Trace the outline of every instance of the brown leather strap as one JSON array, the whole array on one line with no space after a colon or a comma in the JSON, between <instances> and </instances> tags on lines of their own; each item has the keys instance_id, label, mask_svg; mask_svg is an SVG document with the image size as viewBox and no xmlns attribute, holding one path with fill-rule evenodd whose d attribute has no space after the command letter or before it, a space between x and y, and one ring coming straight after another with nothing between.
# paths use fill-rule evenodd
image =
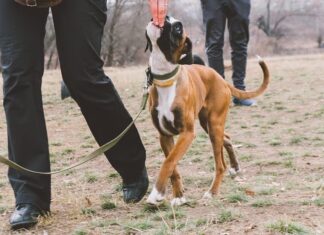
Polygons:
<instances>
[{"instance_id":1,"label":"brown leather strap","mask_svg":"<svg viewBox=\"0 0 324 235\"><path fill-rule=\"evenodd\" d=\"M37 7L41 8L52 7L57 5L61 3L64 0L13 0L16 2L22 5L30 7Z\"/></svg>"}]
</instances>

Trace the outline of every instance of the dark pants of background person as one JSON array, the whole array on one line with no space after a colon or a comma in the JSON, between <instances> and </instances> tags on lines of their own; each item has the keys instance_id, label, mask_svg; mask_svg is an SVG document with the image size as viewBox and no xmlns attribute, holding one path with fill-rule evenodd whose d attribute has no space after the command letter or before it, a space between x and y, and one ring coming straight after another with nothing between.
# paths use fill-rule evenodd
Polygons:
<instances>
[{"instance_id":1,"label":"dark pants of background person","mask_svg":"<svg viewBox=\"0 0 324 235\"><path fill-rule=\"evenodd\" d=\"M250 4L250 0L202 0L203 18L206 31L206 50L209 66L216 70L219 74L225 78L224 71L223 53L224 39L224 34L226 22L227 21L229 33L229 38L232 51L231 55L233 70L233 75L232 77L234 86L239 89L244 90L245 86L244 82L246 71L247 49L249 38L249 24Z\"/></svg>"},{"instance_id":2,"label":"dark pants of background person","mask_svg":"<svg viewBox=\"0 0 324 235\"><path fill-rule=\"evenodd\" d=\"M43 109L41 88L44 65L44 43L45 27L49 9L28 8L17 4L12 0L0 0L0 45L2 58L4 87L4 107L6 115L8 131L8 151L10 159L32 170L41 171L50 171L48 141ZM106 20L106 0L66 0L60 5L52 8L53 16L57 39L57 45L63 78L75 100L78 104L97 142L101 145L115 137L130 123L132 119L126 110L111 81L104 73L102 68L103 63L100 57L101 41ZM109 151L106 155L113 167L119 172L125 183L130 183L137 180L144 167L146 155L145 150L135 126L134 126L115 148ZM16 204L25 203L31 203L43 210L50 210L51 193L50 176L34 175L25 175L9 168L8 176L16 197Z\"/></svg>"}]
</instances>

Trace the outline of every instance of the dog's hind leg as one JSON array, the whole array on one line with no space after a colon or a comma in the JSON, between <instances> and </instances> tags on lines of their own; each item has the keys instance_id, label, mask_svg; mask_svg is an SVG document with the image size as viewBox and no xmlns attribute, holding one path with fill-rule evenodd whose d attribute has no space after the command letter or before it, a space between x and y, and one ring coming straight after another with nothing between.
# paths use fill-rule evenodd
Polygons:
<instances>
[{"instance_id":1,"label":"dog's hind leg","mask_svg":"<svg viewBox=\"0 0 324 235\"><path fill-rule=\"evenodd\" d=\"M224 158L223 148L224 142L224 127L225 123L221 121L225 119L226 115L226 111L221 113L213 113L209 114L208 125L209 134L213 149L214 154L215 166L215 170L216 168L214 179L210 188L208 192L205 193L204 198L210 198L214 195L217 195L219 192L220 185L223 179L225 170L226 170L226 164Z\"/></svg>"},{"instance_id":2,"label":"dog's hind leg","mask_svg":"<svg viewBox=\"0 0 324 235\"><path fill-rule=\"evenodd\" d=\"M168 178L172 175L175 169L178 162L184 155L191 144L194 138L194 135L193 128L191 128L190 131L186 131L181 133L175 145L162 165L157 181L154 187L147 200L148 203L153 204L157 204L164 199Z\"/></svg>"},{"instance_id":3,"label":"dog's hind leg","mask_svg":"<svg viewBox=\"0 0 324 235\"><path fill-rule=\"evenodd\" d=\"M230 175L234 175L238 173L240 171L239 162L238 162L236 154L233 146L230 139L229 135L226 133L225 132L224 139L224 146L229 156L231 168L229 170Z\"/></svg>"},{"instance_id":4,"label":"dog's hind leg","mask_svg":"<svg viewBox=\"0 0 324 235\"><path fill-rule=\"evenodd\" d=\"M206 109L204 108L202 108L199 113L198 118L199 116L199 121L201 126L208 135L208 114Z\"/></svg>"},{"instance_id":5,"label":"dog's hind leg","mask_svg":"<svg viewBox=\"0 0 324 235\"><path fill-rule=\"evenodd\" d=\"M176 205L180 205L186 202L186 200L183 196L184 191L181 176L176 166L170 178L172 186L174 199L172 200L171 204ZM160 135L160 144L164 153L166 158L167 158L174 146L174 139L172 136Z\"/></svg>"},{"instance_id":6,"label":"dog's hind leg","mask_svg":"<svg viewBox=\"0 0 324 235\"><path fill-rule=\"evenodd\" d=\"M232 175L234 175L240 171L239 165L235 151L230 139L229 135L226 133L224 133L224 147L226 150L228 154L230 161L231 169L230 167L229 173ZM204 129L207 134L208 134L208 119L207 110L203 108L199 113L199 119L201 127Z\"/></svg>"}]
</instances>

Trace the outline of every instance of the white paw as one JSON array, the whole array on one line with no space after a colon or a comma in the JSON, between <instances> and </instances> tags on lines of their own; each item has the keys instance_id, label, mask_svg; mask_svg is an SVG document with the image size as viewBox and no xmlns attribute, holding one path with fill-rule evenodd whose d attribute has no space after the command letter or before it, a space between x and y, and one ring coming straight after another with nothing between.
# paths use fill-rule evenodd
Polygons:
<instances>
[{"instance_id":1,"label":"white paw","mask_svg":"<svg viewBox=\"0 0 324 235\"><path fill-rule=\"evenodd\" d=\"M208 199L208 200L213 198L213 196L211 192L208 191L204 193L206 194L203 195L203 199Z\"/></svg>"},{"instance_id":2,"label":"white paw","mask_svg":"<svg viewBox=\"0 0 324 235\"><path fill-rule=\"evenodd\" d=\"M185 197L181 197L181 198L178 197L171 200L171 206L180 206L186 203L187 202Z\"/></svg>"},{"instance_id":3,"label":"white paw","mask_svg":"<svg viewBox=\"0 0 324 235\"><path fill-rule=\"evenodd\" d=\"M240 174L240 169L236 170L235 168L230 168L229 170L229 174L230 176L234 176L238 174L239 172Z\"/></svg>"},{"instance_id":4,"label":"white paw","mask_svg":"<svg viewBox=\"0 0 324 235\"><path fill-rule=\"evenodd\" d=\"M147 203L151 204L156 205L163 201L165 197L159 192L158 191L155 187L154 185L153 189L150 194L146 201Z\"/></svg>"}]
</instances>

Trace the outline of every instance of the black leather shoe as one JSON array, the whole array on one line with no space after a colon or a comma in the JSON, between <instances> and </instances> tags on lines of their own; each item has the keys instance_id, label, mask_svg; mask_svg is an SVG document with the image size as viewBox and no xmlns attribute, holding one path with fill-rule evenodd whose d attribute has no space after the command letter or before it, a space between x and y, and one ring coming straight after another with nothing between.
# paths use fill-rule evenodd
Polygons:
<instances>
[{"instance_id":1,"label":"black leather shoe","mask_svg":"<svg viewBox=\"0 0 324 235\"><path fill-rule=\"evenodd\" d=\"M14 230L24 228L29 228L37 224L39 216L43 215L43 212L33 205L31 204L19 204L11 216L10 221L9 220L12 229Z\"/></svg>"},{"instance_id":2,"label":"black leather shoe","mask_svg":"<svg viewBox=\"0 0 324 235\"><path fill-rule=\"evenodd\" d=\"M145 167L142 173L138 180L136 182L127 184L125 182L123 185L123 198L126 203L136 203L140 201L143 198L147 191L149 183L147 172Z\"/></svg>"}]
</instances>

